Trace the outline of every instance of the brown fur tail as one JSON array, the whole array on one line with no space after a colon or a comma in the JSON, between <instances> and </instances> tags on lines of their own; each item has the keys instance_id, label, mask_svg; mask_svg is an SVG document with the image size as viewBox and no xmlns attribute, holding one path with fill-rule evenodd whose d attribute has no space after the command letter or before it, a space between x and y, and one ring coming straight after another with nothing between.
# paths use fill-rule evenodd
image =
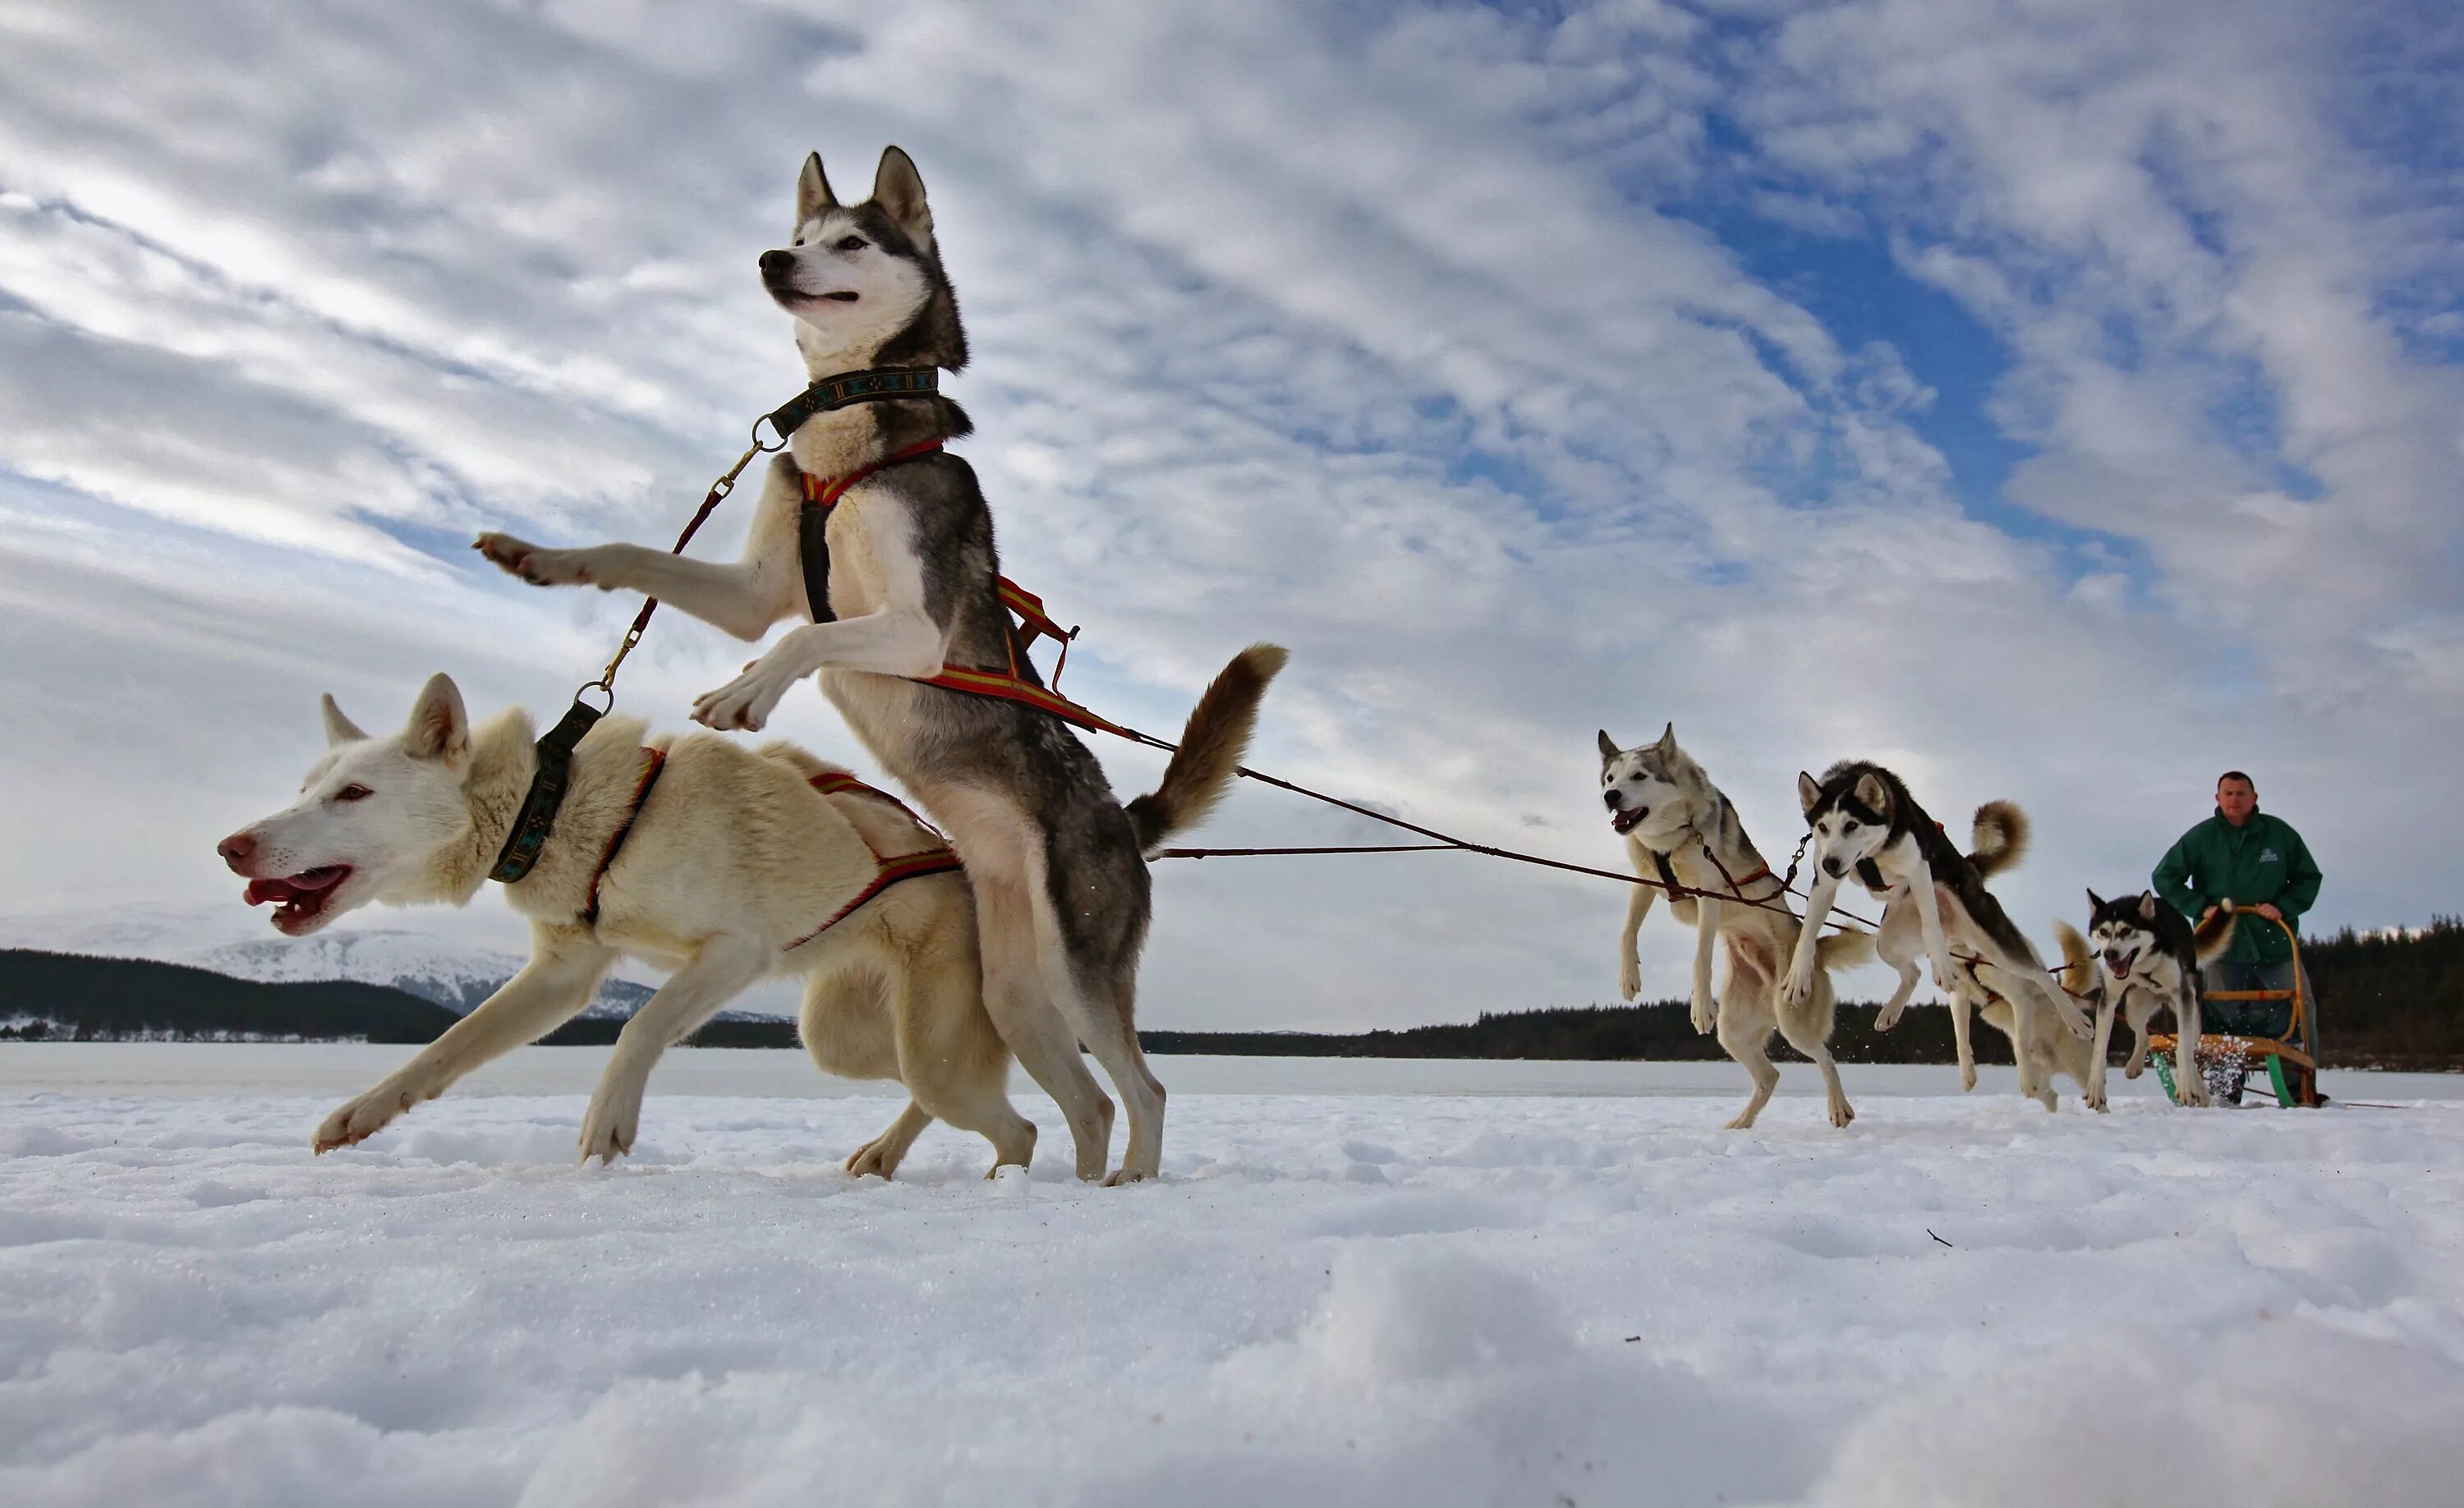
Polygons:
<instances>
[{"instance_id":1,"label":"brown fur tail","mask_svg":"<svg viewBox=\"0 0 2464 1508\"><path fill-rule=\"evenodd\" d=\"M2221 902L2215 910L2204 923L2193 929L2192 942L2196 959L2203 966L2221 956L2231 945L2237 926L2237 918L2233 901L2228 899Z\"/></svg>"},{"instance_id":2,"label":"brown fur tail","mask_svg":"<svg viewBox=\"0 0 2464 1508\"><path fill-rule=\"evenodd\" d=\"M1817 945L1817 965L1825 971L1849 968L1872 961L1875 956L1876 940L1872 933L1858 929L1846 929L1837 933L1823 937Z\"/></svg>"},{"instance_id":3,"label":"brown fur tail","mask_svg":"<svg viewBox=\"0 0 2464 1508\"><path fill-rule=\"evenodd\" d=\"M1202 821L1220 799L1234 777L1254 731L1258 710L1267 686L1287 661L1287 650L1263 642L1238 653L1206 688L1186 724L1178 750L1174 754L1155 791L1130 800L1126 808L1142 852L1151 852L1167 839Z\"/></svg>"},{"instance_id":4,"label":"brown fur tail","mask_svg":"<svg viewBox=\"0 0 2464 1508\"><path fill-rule=\"evenodd\" d=\"M2031 834L2030 822L2016 803L2007 800L1993 800L1977 808L1972 820L1970 862L1982 877L1990 877L2015 867L2026 853Z\"/></svg>"},{"instance_id":5,"label":"brown fur tail","mask_svg":"<svg viewBox=\"0 0 2464 1508\"><path fill-rule=\"evenodd\" d=\"M2065 961L2059 984L2065 992L2075 996L2088 996L2095 982L2095 961L2085 938L2066 921L2057 920L2053 924Z\"/></svg>"}]
</instances>

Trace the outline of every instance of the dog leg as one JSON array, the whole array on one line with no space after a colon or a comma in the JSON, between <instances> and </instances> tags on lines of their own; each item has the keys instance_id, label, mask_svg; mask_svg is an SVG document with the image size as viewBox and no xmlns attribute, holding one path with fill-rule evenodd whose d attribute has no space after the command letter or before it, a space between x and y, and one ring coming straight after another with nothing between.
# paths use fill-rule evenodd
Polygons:
<instances>
[{"instance_id":1,"label":"dog leg","mask_svg":"<svg viewBox=\"0 0 2464 1508\"><path fill-rule=\"evenodd\" d=\"M1086 1065L1077 1038L1045 990L1043 972L1035 957L1034 906L1021 880L995 874L990 860L979 865L973 852L967 856L976 896L984 981L984 1003L995 1028L1030 1078L1053 1099L1069 1127L1073 1141L1076 1177L1092 1182L1105 1176L1114 1107Z\"/></svg>"},{"instance_id":2,"label":"dog leg","mask_svg":"<svg viewBox=\"0 0 2464 1508\"><path fill-rule=\"evenodd\" d=\"M2135 994L2124 992L2124 1007L2128 1020L2136 1038L2133 1051L2124 1067L2125 1078L2135 1080L2144 1073L2148 1052L2148 1024L2155 1007L2143 991Z\"/></svg>"},{"instance_id":3,"label":"dog leg","mask_svg":"<svg viewBox=\"0 0 2464 1508\"><path fill-rule=\"evenodd\" d=\"M1122 1164L1106 1178L1108 1186L1134 1182L1159 1175L1166 1090L1148 1068L1133 1029L1134 977L1078 977L1062 947L1057 925L1039 913L1040 938L1045 956L1046 989L1111 1080L1126 1107L1129 1132Z\"/></svg>"},{"instance_id":4,"label":"dog leg","mask_svg":"<svg viewBox=\"0 0 2464 1508\"><path fill-rule=\"evenodd\" d=\"M1006 1090L1010 1056L981 1006L982 982L972 946L959 951L927 948L913 952L898 977L894 1017L901 1077L920 1108L957 1128L983 1136L993 1147L997 1158L987 1177L1005 1165L1027 1167L1035 1145L1037 1129L1010 1104ZM889 1177L907 1147L901 1142L878 1169Z\"/></svg>"},{"instance_id":5,"label":"dog leg","mask_svg":"<svg viewBox=\"0 0 2464 1508\"><path fill-rule=\"evenodd\" d=\"M2088 1108L2102 1113L2109 1113L2106 1084L2110 1043L2118 1011L2115 1002L2106 997L2107 993L2100 988L2096 1017L2096 1027L2082 1100Z\"/></svg>"},{"instance_id":6,"label":"dog leg","mask_svg":"<svg viewBox=\"0 0 2464 1508\"><path fill-rule=\"evenodd\" d=\"M1639 954L1639 932L1653 904L1655 893L1650 886L1639 884L1632 886L1620 939L1618 988L1621 999L1635 1001L1641 990Z\"/></svg>"},{"instance_id":7,"label":"dog leg","mask_svg":"<svg viewBox=\"0 0 2464 1508\"><path fill-rule=\"evenodd\" d=\"M2205 1077L2197 1062L2197 1048L2202 1032L2201 1005L2196 989L2187 986L2177 993L2174 1006L2178 1040L2174 1078L2184 1104L2199 1107L2211 1107L2211 1100Z\"/></svg>"},{"instance_id":8,"label":"dog leg","mask_svg":"<svg viewBox=\"0 0 2464 1508\"><path fill-rule=\"evenodd\" d=\"M1829 1024L1827 1020L1800 1020L1789 1015L1779 1018L1779 1029L1788 1041L1816 1065L1825 1082L1830 1122L1836 1127L1843 1128L1854 1121L1855 1113L1846 1096L1835 1059L1827 1044L1827 1034L1817 1030Z\"/></svg>"},{"instance_id":9,"label":"dog leg","mask_svg":"<svg viewBox=\"0 0 2464 1508\"><path fill-rule=\"evenodd\" d=\"M1954 993L1958 974L1951 960L1941 918L1944 899L1935 886L1929 865L1921 849L1912 841L1908 842L1915 873L1907 882L1909 899L1916 904L1918 921L1926 954L1935 973L1937 987L1947 995Z\"/></svg>"},{"instance_id":10,"label":"dog leg","mask_svg":"<svg viewBox=\"0 0 2464 1508\"><path fill-rule=\"evenodd\" d=\"M1894 969L1900 980L1896 990L1876 1015L1875 1030L1887 1030L1896 1025L1922 977L1918 962L1921 952L1921 929L1910 907L1904 902L1887 902L1876 939L1877 957Z\"/></svg>"},{"instance_id":11,"label":"dog leg","mask_svg":"<svg viewBox=\"0 0 2464 1508\"><path fill-rule=\"evenodd\" d=\"M1809 891L1807 908L1792 958L1779 1007L1782 1012L1800 1011L1813 996L1815 973L1817 968L1819 933L1833 907L1840 882L1837 878L1817 871Z\"/></svg>"},{"instance_id":12,"label":"dog leg","mask_svg":"<svg viewBox=\"0 0 2464 1508\"><path fill-rule=\"evenodd\" d=\"M578 930L534 928L534 954L519 972L407 1063L370 1091L333 1112L317 1129L312 1144L317 1152L360 1143L421 1101L434 1098L471 1071L515 1048L536 1040L586 1008L600 980L617 955Z\"/></svg>"},{"instance_id":13,"label":"dog leg","mask_svg":"<svg viewBox=\"0 0 2464 1508\"><path fill-rule=\"evenodd\" d=\"M1744 1110L1727 1124L1727 1129L1740 1130L1750 1129L1775 1091L1781 1076L1768 1056L1768 1038L1771 1026L1768 1020L1748 1021L1748 1012L1732 1011L1724 1014L1719 1023L1719 1039L1729 1056L1747 1069L1754 1084L1751 1095Z\"/></svg>"},{"instance_id":14,"label":"dog leg","mask_svg":"<svg viewBox=\"0 0 2464 1508\"><path fill-rule=\"evenodd\" d=\"M2049 1111L2056 1110L2057 1100L2035 1043L2042 1023L2036 1013L2043 1008L2030 994L2025 977L1995 964L1987 962L1975 966L1978 983L2010 1003L2012 1014L2011 1036L2022 1097L2035 1099Z\"/></svg>"},{"instance_id":15,"label":"dog leg","mask_svg":"<svg viewBox=\"0 0 2464 1508\"><path fill-rule=\"evenodd\" d=\"M884 1131L847 1159L844 1168L850 1175L859 1177L870 1175L891 1179L914 1141L932 1123L935 1117L912 1099Z\"/></svg>"},{"instance_id":16,"label":"dog leg","mask_svg":"<svg viewBox=\"0 0 2464 1508\"><path fill-rule=\"evenodd\" d=\"M1717 940L1721 902L1711 897L1698 897L1697 942L1693 966L1691 994L1691 1022L1698 1034L1709 1034L1715 1026L1718 1008L1712 990L1713 955Z\"/></svg>"},{"instance_id":17,"label":"dog leg","mask_svg":"<svg viewBox=\"0 0 2464 1508\"><path fill-rule=\"evenodd\" d=\"M1977 1082L1972 1044L1970 1016L1971 1001L1964 989L1954 989L1950 993L1947 1004L1951 1015L1956 1058L1961 1073L1963 1092L1972 1092Z\"/></svg>"},{"instance_id":18,"label":"dog leg","mask_svg":"<svg viewBox=\"0 0 2464 1508\"><path fill-rule=\"evenodd\" d=\"M580 1140L582 1162L596 1156L606 1163L628 1153L637 1136L641 1104L650 1071L668 1047L687 1037L768 971L778 954L767 941L754 937L724 935L704 942L692 959L672 974L625 1026L584 1116Z\"/></svg>"}]
</instances>

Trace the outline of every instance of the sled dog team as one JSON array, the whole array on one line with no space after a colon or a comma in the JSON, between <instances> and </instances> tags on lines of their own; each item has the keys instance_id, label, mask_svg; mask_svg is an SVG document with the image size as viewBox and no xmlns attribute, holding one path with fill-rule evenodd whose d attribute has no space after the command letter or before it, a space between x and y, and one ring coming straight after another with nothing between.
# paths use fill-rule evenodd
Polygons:
<instances>
[{"instance_id":1,"label":"sled dog team","mask_svg":"<svg viewBox=\"0 0 2464 1508\"><path fill-rule=\"evenodd\" d=\"M1678 742L1672 723L1656 742L1625 751L1604 730L1598 734L1603 799L1638 874L1669 887L1671 912L1697 929L1689 1004L1697 1032L1712 1033L1754 1081L1750 1100L1729 1127L1750 1128L1779 1082L1767 1046L1774 1030L1816 1064L1825 1081L1832 1123L1842 1127L1855 1119L1828 1047L1836 1001L1828 972L1878 956L1899 973L1898 987L1877 1015L1878 1031L1896 1025L1927 963L1948 1000L1964 1089L1975 1085L1970 1012L2012 1038L2021 1094L2055 1109L2054 1072L2068 1073L2092 1109L2106 1110L2105 1062L2116 1015L2125 1016L2139 1038L2124 1072L2135 1079L2145 1065L2148 1021L2158 1009L2170 1009L2184 1042L2200 1036L2199 969L2229 947L2234 923L2230 902L2198 929L2153 891L2112 902L2088 892L2094 948L2066 923L2056 923L2065 958L2058 981L1984 885L2023 857L2030 834L2025 814L2011 801L1989 801L1973 814L1969 849L1963 854L1893 773L1870 762L1847 761L1797 779L1814 875L1802 922L1792 912L1785 885L1746 834L1733 805ZM1620 994L1632 1000L1640 991L1637 935L1660 890L1635 885L1619 944ZM1851 880L1883 906L1878 932L1821 932L1841 889ZM2198 1073L2178 1076L2185 1102L2204 1105L2210 1098ZM1727 977L1715 1001L1711 977L1715 945L1726 945Z\"/></svg>"},{"instance_id":2,"label":"sled dog team","mask_svg":"<svg viewBox=\"0 0 2464 1508\"><path fill-rule=\"evenodd\" d=\"M671 972L625 1028L583 1120L581 1155L613 1160L634 1145L647 1081L659 1057L765 974L803 974L801 1038L825 1072L901 1082L911 1102L847 1167L888 1176L935 1118L986 1137L999 1166L1028 1162L1037 1134L1005 1094L1011 1057L1061 1107L1081 1179L1106 1177L1115 1106L1083 1061L1091 1051L1128 1108L1127 1149L1106 1181L1137 1181L1159 1171L1166 1092L1147 1067L1134 1030L1135 977L1150 914L1149 855L1205 817L1235 775L1284 650L1262 643L1238 653L1201 696L1156 790L1122 804L1088 748L1055 716L1020 701L927 683L956 670L1038 683L1002 600L991 514L970 467L941 446L970 432L967 415L926 382L923 391L825 409L785 426L738 561L716 564L627 543L555 550L492 532L475 542L488 560L530 582L642 593L748 641L797 620L734 681L697 699L693 718L714 731L759 731L789 688L812 676L865 747L930 816L783 742L752 749L712 732L645 738L640 718L605 716L574 746L552 825L506 898L532 926L532 956L513 978L408 1062L318 1126L317 1150L359 1143L473 1069L579 1016L624 954ZM2104 972L2066 931L2075 989L2099 973L2093 1029L1982 885L2025 847L2025 820L2006 802L1979 810L1973 853L1959 854L1887 771L1854 763L1801 782L1817 874L1802 926L1720 793L1670 733L1626 752L1601 734L1605 799L1641 872L1710 894L1670 902L1698 930L1691 1007L1755 1080L1738 1126L1750 1126L1778 1082L1764 1047L1775 1029L1820 1065L1835 1126L1854 1117L1826 1046L1835 1001L1827 973L1878 951L1902 976L1881 1026L1897 1019L1926 958L1949 991L1967 1082L1970 1005L2020 1044L2022 1090L2052 1106L2051 1071L2068 1070L2102 1106L2102 1052L2117 1007L2139 1032L2160 1004L2196 1033L2195 954L2211 945L2154 899L2096 907ZM327 748L292 806L224 839L219 851L283 933L300 937L367 902L467 904L497 865L544 771L530 718L517 708L476 721L442 674L423 688L400 732L372 737L325 698ZM904 152L889 147L864 202L841 204L816 153L799 174L792 242L758 258L764 292L787 314L816 392L832 377L963 368L968 350L921 179ZM1880 933L1819 934L1838 885L1850 877L1888 899ZM1621 988L1639 990L1634 940L1656 892L1638 885L1624 926ZM1727 944L1728 979L1715 1008L1710 979L1714 941Z\"/></svg>"}]
</instances>

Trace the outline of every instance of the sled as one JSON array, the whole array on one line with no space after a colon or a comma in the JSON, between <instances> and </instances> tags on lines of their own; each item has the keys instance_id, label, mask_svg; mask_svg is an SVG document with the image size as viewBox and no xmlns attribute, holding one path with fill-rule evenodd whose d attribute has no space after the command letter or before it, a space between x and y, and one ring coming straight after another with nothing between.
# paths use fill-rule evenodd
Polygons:
<instances>
[{"instance_id":1,"label":"sled","mask_svg":"<svg viewBox=\"0 0 2464 1508\"><path fill-rule=\"evenodd\" d=\"M2206 1006L2285 1004L2282 1025L2273 1036L2253 1032L2202 1033L2193 1054L2193 1072L2201 1060L2226 1069L2229 1100L2236 1104L2249 1075L2263 1071L2280 1107L2318 1107L2317 1070L2307 1000L2303 996L2299 939L2290 926L2279 920L2272 923L2284 931L2292 951L2292 988L2283 990L2222 991L2203 994L2203 1025L2209 1016ZM2148 1042L2155 1068L2169 1098L2182 1103L2174 1073L2179 1036L2151 1032ZM2241 926L2266 920L2255 912L2242 911Z\"/></svg>"}]
</instances>

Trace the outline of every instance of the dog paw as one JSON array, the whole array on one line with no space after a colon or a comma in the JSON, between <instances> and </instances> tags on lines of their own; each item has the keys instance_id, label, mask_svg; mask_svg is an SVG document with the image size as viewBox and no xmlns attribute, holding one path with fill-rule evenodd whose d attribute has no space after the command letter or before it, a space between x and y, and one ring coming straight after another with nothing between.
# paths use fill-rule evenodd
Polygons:
<instances>
[{"instance_id":1,"label":"dog paw","mask_svg":"<svg viewBox=\"0 0 2464 1508\"><path fill-rule=\"evenodd\" d=\"M311 1144L316 1154L363 1142L411 1107L416 1097L407 1090L384 1085L337 1109L320 1124Z\"/></svg>"},{"instance_id":2,"label":"dog paw","mask_svg":"<svg viewBox=\"0 0 2464 1508\"><path fill-rule=\"evenodd\" d=\"M847 1172L855 1177L877 1176L889 1181L893 1176L898 1161L887 1154L882 1138L867 1145L849 1156L844 1166Z\"/></svg>"},{"instance_id":3,"label":"dog paw","mask_svg":"<svg viewBox=\"0 0 2464 1508\"><path fill-rule=\"evenodd\" d=\"M2082 1103L2085 1107L2098 1113L2110 1113L2107 1097L2102 1090L2091 1090L2082 1096Z\"/></svg>"},{"instance_id":4,"label":"dog paw","mask_svg":"<svg viewBox=\"0 0 2464 1508\"><path fill-rule=\"evenodd\" d=\"M1698 1035L1708 1035L1716 1029L1718 1006L1717 1001L1708 996L1698 996L1691 1003L1691 1023Z\"/></svg>"},{"instance_id":5,"label":"dog paw","mask_svg":"<svg viewBox=\"0 0 2464 1508\"><path fill-rule=\"evenodd\" d=\"M1962 1063L1961 1068L1962 1092L1972 1092L1978 1082L1978 1076L1972 1063Z\"/></svg>"},{"instance_id":6,"label":"dog paw","mask_svg":"<svg viewBox=\"0 0 2464 1508\"><path fill-rule=\"evenodd\" d=\"M1835 1127L1844 1128L1854 1122L1856 1117L1852 1106L1843 1099L1832 1103L1830 1106L1830 1121Z\"/></svg>"},{"instance_id":7,"label":"dog paw","mask_svg":"<svg viewBox=\"0 0 2464 1508\"><path fill-rule=\"evenodd\" d=\"M581 1161L586 1163L595 1157L608 1164L629 1152L636 1140L643 1089L638 1083L613 1084L603 1083L594 1095L584 1118L579 1141Z\"/></svg>"},{"instance_id":8,"label":"dog paw","mask_svg":"<svg viewBox=\"0 0 2464 1508\"><path fill-rule=\"evenodd\" d=\"M1103 1180L1106 1187L1118 1187L1143 1181L1151 1175L1148 1171L1124 1165Z\"/></svg>"},{"instance_id":9,"label":"dog paw","mask_svg":"<svg viewBox=\"0 0 2464 1508\"><path fill-rule=\"evenodd\" d=\"M1618 984L1619 998L1631 1002L1638 998L1641 990L1639 963L1628 963L1620 966Z\"/></svg>"},{"instance_id":10,"label":"dog paw","mask_svg":"<svg viewBox=\"0 0 2464 1508\"><path fill-rule=\"evenodd\" d=\"M509 535L492 532L479 535L473 546L499 568L534 585L551 586L593 583L590 551L542 548Z\"/></svg>"},{"instance_id":11,"label":"dog paw","mask_svg":"<svg viewBox=\"0 0 2464 1508\"><path fill-rule=\"evenodd\" d=\"M1749 1130L1754 1126L1756 1116L1751 1112L1743 1112L1727 1124L1724 1129L1734 1130Z\"/></svg>"},{"instance_id":12,"label":"dog paw","mask_svg":"<svg viewBox=\"0 0 2464 1508\"><path fill-rule=\"evenodd\" d=\"M2095 1034L2093 1022L2081 1016L2073 1015L2064 1016L2063 1024L2074 1038L2082 1041L2092 1041Z\"/></svg>"},{"instance_id":13,"label":"dog paw","mask_svg":"<svg viewBox=\"0 0 2464 1508\"><path fill-rule=\"evenodd\" d=\"M2145 1064L2138 1061L2133 1061L2126 1064L2123 1072L2126 1080L2135 1080L2142 1076Z\"/></svg>"},{"instance_id":14,"label":"dog paw","mask_svg":"<svg viewBox=\"0 0 2464 1508\"><path fill-rule=\"evenodd\" d=\"M1904 1002L1898 1005L1887 1006L1876 1018L1874 1029L1878 1031L1888 1031L1898 1023L1905 1008Z\"/></svg>"},{"instance_id":15,"label":"dog paw","mask_svg":"<svg viewBox=\"0 0 2464 1508\"><path fill-rule=\"evenodd\" d=\"M692 715L693 720L716 731L760 732L785 690L787 686L763 670L759 662L728 686L696 698Z\"/></svg>"}]
</instances>

